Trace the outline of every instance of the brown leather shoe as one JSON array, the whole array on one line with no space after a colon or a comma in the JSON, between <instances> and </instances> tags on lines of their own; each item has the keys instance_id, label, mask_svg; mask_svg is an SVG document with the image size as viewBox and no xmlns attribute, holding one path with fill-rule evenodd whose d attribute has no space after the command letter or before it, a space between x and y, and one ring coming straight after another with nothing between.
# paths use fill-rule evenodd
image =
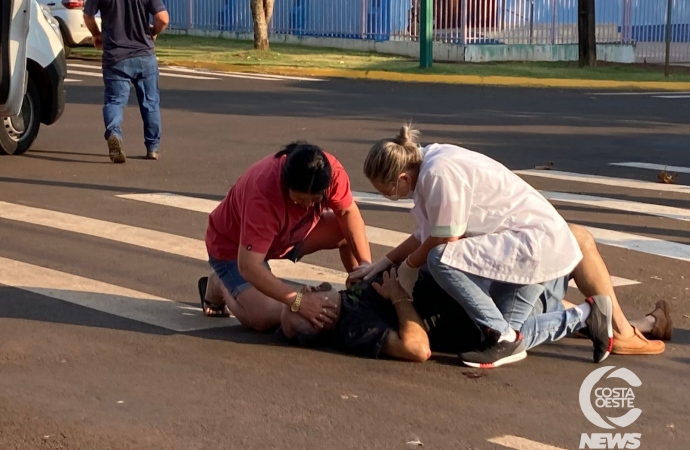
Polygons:
<instances>
[{"instance_id":1,"label":"brown leather shoe","mask_svg":"<svg viewBox=\"0 0 690 450\"><path fill-rule=\"evenodd\" d=\"M623 355L652 355L664 353L665 348L665 343L659 340L647 340L639 330L633 327L635 335L628 337L622 337L618 335L614 335L614 342L612 352L612 354Z\"/></svg>"},{"instance_id":2,"label":"brown leather shoe","mask_svg":"<svg viewBox=\"0 0 690 450\"><path fill-rule=\"evenodd\" d=\"M651 332L643 334L646 338L667 341L671 341L673 330L673 322L671 316L671 307L666 301L662 300L656 303L655 308L652 312L648 314L655 318L655 323Z\"/></svg>"}]
</instances>

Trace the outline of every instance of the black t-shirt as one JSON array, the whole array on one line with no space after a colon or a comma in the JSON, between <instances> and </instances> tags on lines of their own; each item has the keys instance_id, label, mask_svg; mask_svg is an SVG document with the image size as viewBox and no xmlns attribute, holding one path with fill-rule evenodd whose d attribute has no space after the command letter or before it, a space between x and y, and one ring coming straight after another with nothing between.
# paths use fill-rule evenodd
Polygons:
<instances>
[{"instance_id":1,"label":"black t-shirt","mask_svg":"<svg viewBox=\"0 0 690 450\"><path fill-rule=\"evenodd\" d=\"M342 306L338 322L331 332L315 340L298 338L294 341L303 345L313 345L317 343L332 346L344 352L360 356L375 358L379 357L388 334L398 330L398 319L394 306L376 292L371 283L376 282L381 283L383 275L378 275L368 282L360 285L357 289L341 291ZM432 351L459 353L476 348L481 341L480 331L467 315L460 305L441 288L427 272L421 272L413 292L414 307L427 326Z\"/></svg>"},{"instance_id":2,"label":"black t-shirt","mask_svg":"<svg viewBox=\"0 0 690 450\"><path fill-rule=\"evenodd\" d=\"M107 67L129 58L154 55L154 44L150 30L149 21L150 16L166 10L163 0L86 0L84 11L86 15L93 17L100 11L103 43L103 65Z\"/></svg>"}]
</instances>

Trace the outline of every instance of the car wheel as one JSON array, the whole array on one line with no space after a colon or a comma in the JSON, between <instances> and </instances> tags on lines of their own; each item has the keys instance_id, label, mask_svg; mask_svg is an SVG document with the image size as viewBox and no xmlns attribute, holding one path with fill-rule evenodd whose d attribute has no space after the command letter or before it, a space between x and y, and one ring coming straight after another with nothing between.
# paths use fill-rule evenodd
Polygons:
<instances>
[{"instance_id":1,"label":"car wheel","mask_svg":"<svg viewBox=\"0 0 690 450\"><path fill-rule=\"evenodd\" d=\"M64 28L64 27L61 26L61 31L65 56L67 58L69 57L72 51L72 48L70 44L71 41L67 33Z\"/></svg>"},{"instance_id":2,"label":"car wheel","mask_svg":"<svg viewBox=\"0 0 690 450\"><path fill-rule=\"evenodd\" d=\"M0 128L0 154L15 155L19 155L23 154L30 149L38 134L40 126L41 109L40 96L37 88L31 76L28 81L28 85L27 92L24 97L20 113L16 116L12 117L2 117L2 125Z\"/></svg>"}]
</instances>

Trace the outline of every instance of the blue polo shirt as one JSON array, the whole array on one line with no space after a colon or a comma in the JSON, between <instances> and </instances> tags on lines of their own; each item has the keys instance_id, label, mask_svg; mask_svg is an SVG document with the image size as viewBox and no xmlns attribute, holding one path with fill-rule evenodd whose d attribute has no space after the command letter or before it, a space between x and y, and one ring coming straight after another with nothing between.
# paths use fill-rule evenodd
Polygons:
<instances>
[{"instance_id":1,"label":"blue polo shirt","mask_svg":"<svg viewBox=\"0 0 690 450\"><path fill-rule=\"evenodd\" d=\"M103 66L111 66L129 58L154 55L154 44L150 29L149 20L151 16L166 10L163 0L86 0L84 11L86 15L93 17L100 11L103 46Z\"/></svg>"}]
</instances>

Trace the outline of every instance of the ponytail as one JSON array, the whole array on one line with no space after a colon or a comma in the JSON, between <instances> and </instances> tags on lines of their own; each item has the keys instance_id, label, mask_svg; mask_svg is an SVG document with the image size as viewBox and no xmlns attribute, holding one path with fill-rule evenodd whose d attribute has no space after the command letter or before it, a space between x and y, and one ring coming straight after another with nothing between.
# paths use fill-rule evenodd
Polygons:
<instances>
[{"instance_id":1,"label":"ponytail","mask_svg":"<svg viewBox=\"0 0 690 450\"><path fill-rule=\"evenodd\" d=\"M395 138L380 140L371 148L364 162L364 173L367 178L371 180L376 180L386 183L393 183L404 170L419 168L422 162L422 155L420 151L418 142L419 132L408 125L403 125Z\"/></svg>"}]
</instances>

